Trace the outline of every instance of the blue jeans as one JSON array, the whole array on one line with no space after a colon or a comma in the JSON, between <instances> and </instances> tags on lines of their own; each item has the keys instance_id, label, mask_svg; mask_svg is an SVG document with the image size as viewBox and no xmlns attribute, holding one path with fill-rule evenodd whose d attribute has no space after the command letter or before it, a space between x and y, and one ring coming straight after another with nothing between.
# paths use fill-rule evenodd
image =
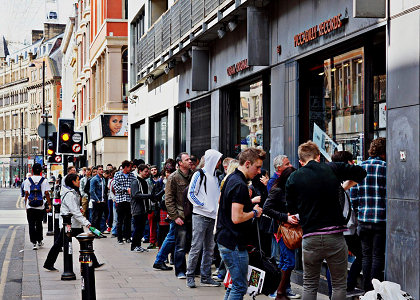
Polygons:
<instances>
[{"instance_id":1,"label":"blue jeans","mask_svg":"<svg viewBox=\"0 0 420 300\"><path fill-rule=\"evenodd\" d=\"M278 243L280 250L280 258L279 267L282 271L293 270L295 266L295 250L291 250L285 246L284 242L282 237L278 242Z\"/></svg>"},{"instance_id":2,"label":"blue jeans","mask_svg":"<svg viewBox=\"0 0 420 300\"><path fill-rule=\"evenodd\" d=\"M218 243L219 251L222 258L230 274L232 281L232 287L227 289L224 300L242 300L247 291L248 285L247 279L249 259L247 250L239 250L236 246L235 250L231 250Z\"/></svg>"},{"instance_id":3,"label":"blue jeans","mask_svg":"<svg viewBox=\"0 0 420 300\"><path fill-rule=\"evenodd\" d=\"M214 229L215 220L211 218L202 215L194 214L192 216L192 224L193 228L192 235L191 249L189 253L188 261L187 276L193 278L194 278L197 265L200 255L202 252L201 269L201 280L207 279L211 277L211 268L215 244L214 239L213 229Z\"/></svg>"},{"instance_id":4,"label":"blue jeans","mask_svg":"<svg viewBox=\"0 0 420 300\"><path fill-rule=\"evenodd\" d=\"M113 202L113 215L112 230L111 229L112 234L116 236L117 234L117 212L115 204L115 202Z\"/></svg>"},{"instance_id":5,"label":"blue jeans","mask_svg":"<svg viewBox=\"0 0 420 300\"><path fill-rule=\"evenodd\" d=\"M271 252L271 258L272 256L275 260L277 264L279 264L280 258L280 251L279 246L275 237L272 235Z\"/></svg>"},{"instance_id":6,"label":"blue jeans","mask_svg":"<svg viewBox=\"0 0 420 300\"><path fill-rule=\"evenodd\" d=\"M174 221L171 221L168 234L167 234L161 247L156 257L155 264L159 264L163 263L167 259L168 255L172 252L175 246L175 225Z\"/></svg>"},{"instance_id":7,"label":"blue jeans","mask_svg":"<svg viewBox=\"0 0 420 300\"><path fill-rule=\"evenodd\" d=\"M190 223L185 223L182 226L175 224L175 234L176 238L175 247L174 259L175 273L176 276L182 273L186 274L186 263L185 254L189 251L191 244L191 235L192 231Z\"/></svg>"}]
</instances>

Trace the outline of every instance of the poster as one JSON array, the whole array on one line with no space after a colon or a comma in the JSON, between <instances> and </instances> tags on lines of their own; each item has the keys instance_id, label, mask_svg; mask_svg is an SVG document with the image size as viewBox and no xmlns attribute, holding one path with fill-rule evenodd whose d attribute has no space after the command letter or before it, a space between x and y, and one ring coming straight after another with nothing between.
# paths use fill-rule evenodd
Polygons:
<instances>
[{"instance_id":1,"label":"poster","mask_svg":"<svg viewBox=\"0 0 420 300\"><path fill-rule=\"evenodd\" d=\"M319 126L315 123L314 122L313 131L313 142L315 142L319 148L323 156L329 161L331 161L331 155L338 146Z\"/></svg>"},{"instance_id":2,"label":"poster","mask_svg":"<svg viewBox=\"0 0 420 300\"><path fill-rule=\"evenodd\" d=\"M128 116L126 115L117 114L113 115L103 115L102 126L103 137L118 136L128 136Z\"/></svg>"}]
</instances>

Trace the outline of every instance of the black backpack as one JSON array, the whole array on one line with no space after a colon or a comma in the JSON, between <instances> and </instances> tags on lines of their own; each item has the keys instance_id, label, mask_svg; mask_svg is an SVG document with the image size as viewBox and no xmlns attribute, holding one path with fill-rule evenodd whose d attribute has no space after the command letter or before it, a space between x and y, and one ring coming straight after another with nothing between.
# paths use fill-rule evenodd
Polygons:
<instances>
[{"instance_id":1,"label":"black backpack","mask_svg":"<svg viewBox=\"0 0 420 300\"><path fill-rule=\"evenodd\" d=\"M83 191L84 191L84 193L88 194L89 197L90 195L90 183L91 179L90 177L87 181Z\"/></svg>"},{"instance_id":2,"label":"black backpack","mask_svg":"<svg viewBox=\"0 0 420 300\"><path fill-rule=\"evenodd\" d=\"M193 210L193 205L188 198L188 195L189 185L184 189L183 196L183 203L184 215L185 219L191 219ZM204 188L206 193L207 193L206 184L207 180L204 172L201 168L197 171L200 173L200 177L199 188L200 188L204 180Z\"/></svg>"}]
</instances>

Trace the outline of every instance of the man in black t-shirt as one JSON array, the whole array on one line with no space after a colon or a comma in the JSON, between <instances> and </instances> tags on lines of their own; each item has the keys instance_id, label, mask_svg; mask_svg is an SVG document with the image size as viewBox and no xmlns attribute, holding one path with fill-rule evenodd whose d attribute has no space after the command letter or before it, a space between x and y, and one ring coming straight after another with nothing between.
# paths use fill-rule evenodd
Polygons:
<instances>
[{"instance_id":1,"label":"man in black t-shirt","mask_svg":"<svg viewBox=\"0 0 420 300\"><path fill-rule=\"evenodd\" d=\"M230 273L232 281L232 287L227 289L225 299L229 297L236 299L242 299L247 290L248 257L248 253L246 249L248 242L252 224L252 219L260 217L262 213L262 208L257 204L253 204L250 198L247 182L253 179L256 175L261 173L261 167L266 154L263 150L252 148L248 148L239 155L239 167L227 178L221 193L218 215L216 238L221 256L226 266Z\"/></svg>"}]
</instances>

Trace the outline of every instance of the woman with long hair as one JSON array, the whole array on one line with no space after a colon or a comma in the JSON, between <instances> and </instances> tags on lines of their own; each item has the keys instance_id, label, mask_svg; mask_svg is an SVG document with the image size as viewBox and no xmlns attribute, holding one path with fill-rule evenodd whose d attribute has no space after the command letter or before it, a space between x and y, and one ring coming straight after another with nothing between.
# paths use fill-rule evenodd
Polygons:
<instances>
[{"instance_id":1,"label":"woman with long hair","mask_svg":"<svg viewBox=\"0 0 420 300\"><path fill-rule=\"evenodd\" d=\"M84 232L83 227L84 226L88 228L92 225L83 215L80 208L81 202L81 198L79 190L80 184L80 180L78 174L68 174L65 178L65 185L62 192L61 198L60 221L60 233L49 252L46 260L44 264L44 268L50 271L59 271L53 266L63 245L63 238L64 232L62 218L61 216L65 215L72 214L71 223L72 228L71 230L72 238ZM92 261L94 268L98 268L104 265L98 263L96 256L92 253Z\"/></svg>"},{"instance_id":2,"label":"woman with long hair","mask_svg":"<svg viewBox=\"0 0 420 300\"><path fill-rule=\"evenodd\" d=\"M288 178L296 169L292 167L289 167L282 172L279 178L278 177L270 191L266 201L263 207L263 213L278 221L277 223L287 222L291 224L298 224L298 220L296 216L289 215L287 211L285 192L285 186ZM295 266L295 250L291 250L284 244L282 236L275 236L278 242L280 250L280 258L279 267L282 273L281 281L277 290L276 300L284 300L300 298L300 295L296 295L290 291L290 279L291 273Z\"/></svg>"}]
</instances>

